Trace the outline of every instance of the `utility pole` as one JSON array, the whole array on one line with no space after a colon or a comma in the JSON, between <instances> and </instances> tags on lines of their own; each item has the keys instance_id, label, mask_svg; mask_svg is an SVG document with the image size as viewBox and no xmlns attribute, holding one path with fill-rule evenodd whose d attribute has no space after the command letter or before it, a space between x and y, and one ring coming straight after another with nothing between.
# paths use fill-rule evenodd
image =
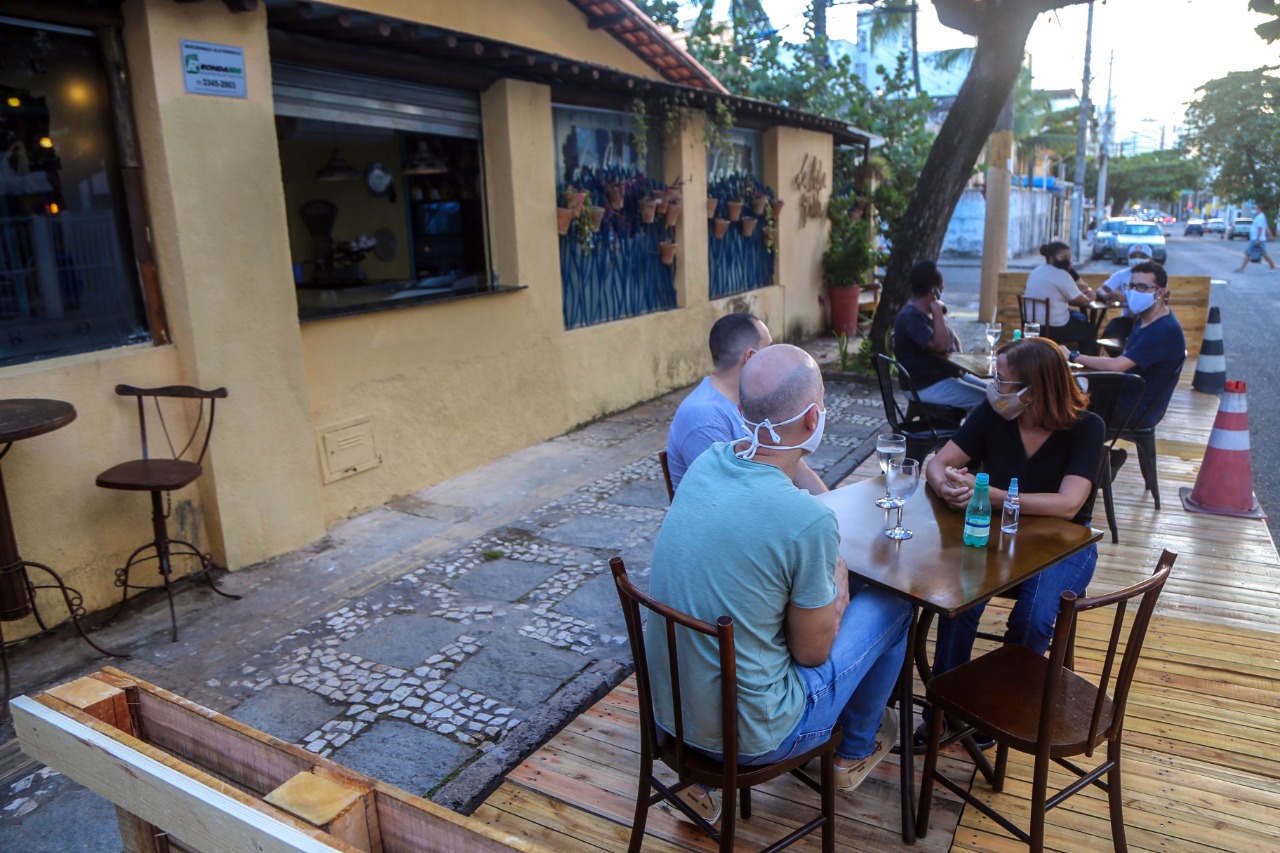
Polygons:
<instances>
[{"instance_id":1,"label":"utility pole","mask_svg":"<svg viewBox=\"0 0 1280 853\"><path fill-rule=\"evenodd\" d=\"M1086 173L1086 151L1089 119L1091 112L1089 105L1089 94L1092 28L1094 11L1094 0L1089 0L1082 92L1078 115L1078 130L1076 159L1074 175L1073 207L1071 229L1071 244L1073 256L1081 258L1081 240L1083 228L1085 199L1084 184Z\"/></svg>"},{"instance_id":2,"label":"utility pole","mask_svg":"<svg viewBox=\"0 0 1280 853\"><path fill-rule=\"evenodd\" d=\"M1096 196L1096 209L1099 226L1103 220L1105 211L1108 173L1109 153L1114 116L1112 110L1112 80L1114 57L1114 51L1112 51L1109 66L1108 90L1101 137L1098 178Z\"/></svg>"}]
</instances>

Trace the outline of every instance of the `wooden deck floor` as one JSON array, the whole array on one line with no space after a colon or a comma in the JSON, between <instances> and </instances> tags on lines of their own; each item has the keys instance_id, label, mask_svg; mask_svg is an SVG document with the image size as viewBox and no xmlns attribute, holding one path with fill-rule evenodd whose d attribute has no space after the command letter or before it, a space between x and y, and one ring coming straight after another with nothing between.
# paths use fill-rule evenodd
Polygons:
<instances>
[{"instance_id":1,"label":"wooden deck floor","mask_svg":"<svg viewBox=\"0 0 1280 853\"><path fill-rule=\"evenodd\" d=\"M1134 454L1115 482L1120 544L1104 536L1092 590L1113 589L1149 573L1162 547L1180 553L1150 632L1127 716L1125 806L1131 851L1259 851L1280 849L1280 564L1264 522L1184 512L1177 488L1193 485L1218 405L1216 397L1190 392L1191 364L1159 430L1161 511L1144 492ZM516 768L474 816L557 851L625 851L630 832L638 745L633 682L626 681ZM840 851L880 851L900 847L896 758L889 758L853 797L838 797ZM916 845L920 851L1018 851L1026 849L973 809L966 809L944 792L935 800L931 833ZM755 792L753 820L739 823L739 849L753 849L809 818L815 805L813 795L788 779ZM1049 814L1048 847L1062 853L1111 849L1105 797L1095 789L1077 795ZM710 840L658 809L651 810L645 851L713 851ZM1004 813L1025 818L1031 761L1014 754L1005 792L996 795L980 780L974 786ZM1089 673L1103 638L1086 621L1079 663ZM943 767L954 779L972 778L971 765L953 756ZM872 460L853 477L879 473ZM1005 616L998 603L987 611L997 621ZM795 849L818 850L816 838ZM1095 518L1103 519L1100 499Z\"/></svg>"}]
</instances>

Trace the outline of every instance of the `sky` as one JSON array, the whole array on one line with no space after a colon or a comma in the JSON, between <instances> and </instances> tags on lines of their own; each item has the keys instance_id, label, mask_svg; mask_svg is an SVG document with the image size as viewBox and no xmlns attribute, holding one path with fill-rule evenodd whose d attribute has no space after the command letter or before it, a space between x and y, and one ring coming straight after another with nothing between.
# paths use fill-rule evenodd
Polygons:
<instances>
[{"instance_id":1,"label":"sky","mask_svg":"<svg viewBox=\"0 0 1280 853\"><path fill-rule=\"evenodd\" d=\"M1280 64L1280 42L1267 45L1252 29L1267 18L1248 11L1248 0L1097 0L1094 12L1091 100L1100 105L1106 103L1109 63L1113 55L1112 102L1116 115L1115 142L1137 145L1138 152L1159 148L1162 129L1167 147L1174 143L1175 129L1183 126L1186 103L1195 99L1198 85L1231 72ZM1081 4L1040 16L1027 43L1036 85L1041 88L1081 90L1089 6ZM941 25L929 0L921 0L919 32L921 52L971 45L969 37ZM804 12L810 0L762 0L772 22L789 42L803 39ZM828 11L829 36L856 41L857 3L840 1Z\"/></svg>"}]
</instances>

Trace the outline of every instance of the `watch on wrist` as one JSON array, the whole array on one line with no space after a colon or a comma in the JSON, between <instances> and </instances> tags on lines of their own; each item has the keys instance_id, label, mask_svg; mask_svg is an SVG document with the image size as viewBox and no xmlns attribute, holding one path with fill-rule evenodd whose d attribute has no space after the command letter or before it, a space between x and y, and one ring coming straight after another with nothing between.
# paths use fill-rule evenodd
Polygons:
<instances>
[{"instance_id":1,"label":"watch on wrist","mask_svg":"<svg viewBox=\"0 0 1280 853\"><path fill-rule=\"evenodd\" d=\"M1068 355L1069 361L1076 361L1080 354L1079 351L1070 351Z\"/></svg>"}]
</instances>

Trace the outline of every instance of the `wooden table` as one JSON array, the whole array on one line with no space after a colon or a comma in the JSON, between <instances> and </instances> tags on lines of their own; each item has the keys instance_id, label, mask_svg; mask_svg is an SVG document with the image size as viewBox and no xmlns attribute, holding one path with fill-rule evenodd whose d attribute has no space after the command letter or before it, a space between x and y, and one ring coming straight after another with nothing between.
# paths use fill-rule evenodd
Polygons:
<instances>
[{"instance_id":1,"label":"wooden table","mask_svg":"<svg viewBox=\"0 0 1280 853\"><path fill-rule=\"evenodd\" d=\"M105 654L115 654L100 647L85 634L78 617L84 613L79 592L66 586L59 575L46 565L23 559L19 553L3 477L0 471L0 627L7 621L15 621L33 614L41 630L37 636L64 624L47 625L42 617L34 593L36 589L53 588L50 584L33 584L28 573L28 569L37 569L49 575L60 591L68 612L68 619L73 621L82 638L95 649ZM69 402L47 399L7 399L0 402L0 458L7 454L13 442L51 432L73 422L77 411ZM6 642L0 629L0 665L3 669L4 691L0 706L0 721L7 716L10 684Z\"/></svg>"},{"instance_id":2,"label":"wooden table","mask_svg":"<svg viewBox=\"0 0 1280 853\"><path fill-rule=\"evenodd\" d=\"M1095 327L1096 334L1100 335L1107 314L1110 308L1116 307L1120 307L1122 303L1117 300L1106 302L1095 300L1085 306L1085 312L1089 320Z\"/></svg>"},{"instance_id":3,"label":"wooden table","mask_svg":"<svg viewBox=\"0 0 1280 853\"><path fill-rule=\"evenodd\" d=\"M965 372L983 379L990 379L992 375L992 368L995 362L988 353L950 353L946 359Z\"/></svg>"},{"instance_id":4,"label":"wooden table","mask_svg":"<svg viewBox=\"0 0 1280 853\"><path fill-rule=\"evenodd\" d=\"M917 619L922 608L939 615L954 616L1013 587L1101 538L1101 532L1061 519L1024 515L1017 535L999 534L997 524L986 549L963 546L963 513L952 510L925 485L922 477L919 491L904 507L903 524L915 533L910 540L894 541L883 535L898 511L880 509L873 502L886 493L883 477L875 477L819 496L836 514L841 534L840 553L855 578L903 597L914 606L899 686L903 841L909 844L915 842L915 803L912 734L912 666L915 656Z\"/></svg>"}]
</instances>

